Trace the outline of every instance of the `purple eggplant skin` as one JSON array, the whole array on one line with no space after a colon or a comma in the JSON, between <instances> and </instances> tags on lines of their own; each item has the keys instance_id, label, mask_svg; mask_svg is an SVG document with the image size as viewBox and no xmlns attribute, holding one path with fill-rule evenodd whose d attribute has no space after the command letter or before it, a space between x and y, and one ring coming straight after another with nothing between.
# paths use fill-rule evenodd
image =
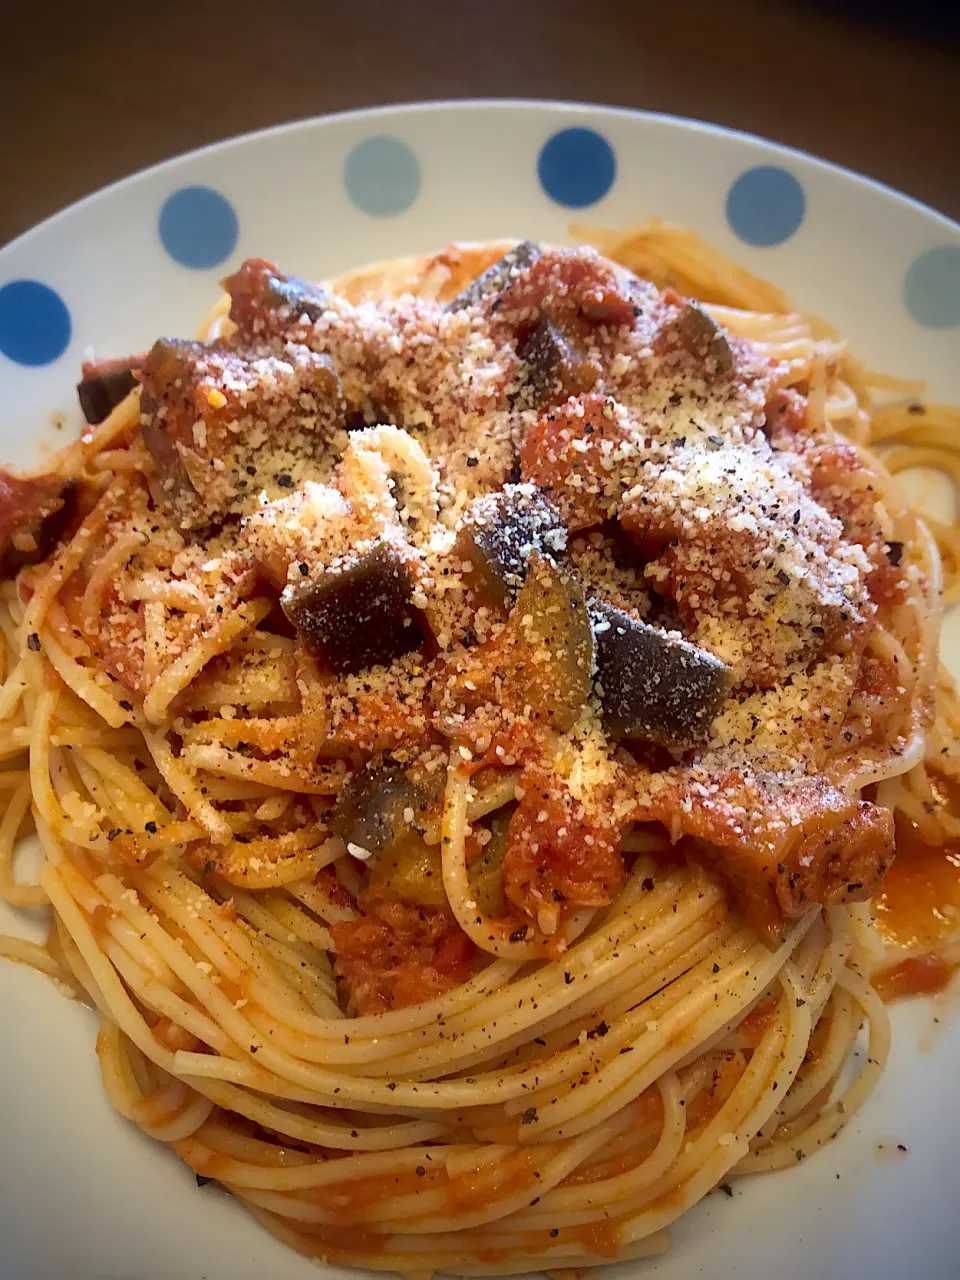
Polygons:
<instances>
[{"instance_id":1,"label":"purple eggplant skin","mask_svg":"<svg viewBox=\"0 0 960 1280\"><path fill-rule=\"evenodd\" d=\"M423 834L417 820L442 802L443 774L429 775L423 780L412 780L404 766L394 759L381 757L370 762L362 769L350 776L339 793L330 818L330 829L347 844L353 844L371 854L380 854ZM412 809L414 816L413 821L408 820Z\"/></svg>"},{"instance_id":2,"label":"purple eggplant skin","mask_svg":"<svg viewBox=\"0 0 960 1280\"><path fill-rule=\"evenodd\" d=\"M542 254L542 247L533 241L523 241L510 250L500 259L489 267L458 295L445 305L448 312L457 312L469 306L477 305L501 292L509 283L513 275L532 265Z\"/></svg>"},{"instance_id":3,"label":"purple eggplant skin","mask_svg":"<svg viewBox=\"0 0 960 1280\"><path fill-rule=\"evenodd\" d=\"M530 557L534 551L555 558L564 550L566 543L565 527L558 511L534 486L507 484L502 490L476 499L463 518L455 547L455 558L470 568L463 570L466 585L476 594L479 603L494 608L506 607L523 586Z\"/></svg>"},{"instance_id":4,"label":"purple eggplant skin","mask_svg":"<svg viewBox=\"0 0 960 1280\"><path fill-rule=\"evenodd\" d=\"M595 386L599 373L598 366L590 361L581 343L576 338L565 333L549 319L543 318L518 346L518 353L521 359L520 385L514 402L517 407L529 409L544 410L562 403L570 397L586 394Z\"/></svg>"},{"instance_id":5,"label":"purple eggplant skin","mask_svg":"<svg viewBox=\"0 0 960 1280\"><path fill-rule=\"evenodd\" d=\"M284 612L296 628L307 647L327 669L335 675L352 674L377 665L384 665L422 646L426 637L421 615L411 602L414 584L410 570L397 551L386 542L380 542L343 567L324 571L318 578L286 592L281 601Z\"/></svg>"},{"instance_id":6,"label":"purple eggplant skin","mask_svg":"<svg viewBox=\"0 0 960 1280\"><path fill-rule=\"evenodd\" d=\"M735 358L726 333L722 327L695 301L686 301L674 319L666 328L665 335L671 335L674 345L694 358L709 375L728 374L734 369Z\"/></svg>"},{"instance_id":7,"label":"purple eggplant skin","mask_svg":"<svg viewBox=\"0 0 960 1280\"><path fill-rule=\"evenodd\" d=\"M86 421L89 425L97 425L106 419L110 413L137 385L136 373L142 366L145 356L141 354L123 359L87 362L82 367L82 379L77 385L78 398Z\"/></svg>"},{"instance_id":8,"label":"purple eggplant skin","mask_svg":"<svg viewBox=\"0 0 960 1280\"><path fill-rule=\"evenodd\" d=\"M635 619L606 602L592 597L589 606L596 649L596 684L607 729L614 738L648 741L669 748L687 748L702 742L734 682L731 669L707 651L661 629Z\"/></svg>"}]
</instances>

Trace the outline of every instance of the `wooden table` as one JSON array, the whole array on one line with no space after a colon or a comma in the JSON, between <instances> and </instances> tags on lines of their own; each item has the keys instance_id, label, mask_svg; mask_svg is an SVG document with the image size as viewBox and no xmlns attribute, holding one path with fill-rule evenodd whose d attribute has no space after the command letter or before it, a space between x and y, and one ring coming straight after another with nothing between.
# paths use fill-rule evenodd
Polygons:
<instances>
[{"instance_id":1,"label":"wooden table","mask_svg":"<svg viewBox=\"0 0 960 1280\"><path fill-rule=\"evenodd\" d=\"M291 119L372 104L430 98L477 96L551 97L602 102L696 117L766 136L858 169L960 219L960 51L844 21L800 0L765 3L760 0L620 0L470 0L349 0L333 5L321 0L228 0L166 4L73 4L51 8L24 2L5 13L0 61L0 244L96 188L167 157L218 139Z\"/></svg>"}]
</instances>

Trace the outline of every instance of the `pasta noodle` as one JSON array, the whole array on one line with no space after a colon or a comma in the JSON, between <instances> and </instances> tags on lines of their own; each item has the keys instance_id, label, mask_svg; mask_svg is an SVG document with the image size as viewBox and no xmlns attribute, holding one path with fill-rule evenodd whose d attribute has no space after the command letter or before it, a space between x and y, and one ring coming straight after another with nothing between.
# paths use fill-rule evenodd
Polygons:
<instances>
[{"instance_id":1,"label":"pasta noodle","mask_svg":"<svg viewBox=\"0 0 960 1280\"><path fill-rule=\"evenodd\" d=\"M196 344L161 344L135 364L141 384L56 459L56 501L78 504L51 547L40 546L50 496L28 488L0 514L0 533L26 561L0 586L0 895L15 907L51 905L48 947L2 937L0 954L42 970L94 1005L103 1088L119 1113L236 1195L269 1231L311 1258L410 1275L555 1272L662 1253L673 1221L727 1178L791 1166L834 1138L867 1099L887 1059L889 1029L880 991L936 990L960 958L960 926L916 926L911 866L943 868L960 831L960 706L936 652L942 606L960 597L960 524L923 523L901 500L893 475L929 465L960 481L960 409L925 402L917 385L866 370L834 331L689 232L655 220L624 232L572 229L609 259L504 245L469 246L355 272L323 292L254 261L232 278ZM743 602L762 586L722 559L738 538L765 527L764 484L786 513L769 540L776 558L795 545L815 570L771 559L774 589L757 609ZM725 524L704 558L682 558L691 510L706 528L714 501ZM637 707L642 668L670 662L670 697ZM32 835L44 849L37 883L17 877L18 849ZM504 493L528 524L483 524ZM523 292L544 266L558 273L535 299ZM639 666L614 636L649 645ZM607 349L618 326L637 346ZM174 435L188 387L187 434ZM666 440L667 463L642 433Z\"/></svg>"}]
</instances>

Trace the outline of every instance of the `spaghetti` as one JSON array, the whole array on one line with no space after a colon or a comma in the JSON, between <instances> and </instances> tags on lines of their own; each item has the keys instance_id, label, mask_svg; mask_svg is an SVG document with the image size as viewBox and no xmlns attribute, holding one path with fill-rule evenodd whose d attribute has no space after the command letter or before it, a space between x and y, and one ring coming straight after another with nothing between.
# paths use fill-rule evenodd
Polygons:
<instances>
[{"instance_id":1,"label":"spaghetti","mask_svg":"<svg viewBox=\"0 0 960 1280\"><path fill-rule=\"evenodd\" d=\"M318 289L254 260L233 276L197 343L161 340L148 355L85 370L83 401L105 412L43 477L3 476L0 725L0 893L14 906L52 906L48 947L0 938L0 953L42 969L97 1007L103 1084L116 1110L237 1196L272 1233L316 1259L406 1273L508 1274L650 1256L667 1248L669 1225L727 1177L789 1166L833 1138L867 1097L886 1060L889 1025L872 977L890 993L937 987L960 958L960 932L937 898L922 929L898 933L891 883L916 897L917 858L948 860L957 835L957 699L936 658L941 601L960 595L957 528L924 524L902 503L890 475L917 464L957 473L956 409L923 403L917 387L865 371L835 333L687 232L654 222L626 233L579 232L608 256L525 245L454 246L433 258L381 264ZM45 856L36 885L15 876L19 842L35 832ZM870 1044L851 1080L852 1048L865 1022Z\"/></svg>"}]
</instances>

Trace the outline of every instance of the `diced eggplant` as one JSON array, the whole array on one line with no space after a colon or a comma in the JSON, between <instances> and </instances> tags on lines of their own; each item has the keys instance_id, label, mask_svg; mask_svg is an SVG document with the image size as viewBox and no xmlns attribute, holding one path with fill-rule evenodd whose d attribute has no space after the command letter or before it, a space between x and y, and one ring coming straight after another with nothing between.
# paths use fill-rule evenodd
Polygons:
<instances>
[{"instance_id":1,"label":"diced eggplant","mask_svg":"<svg viewBox=\"0 0 960 1280\"><path fill-rule=\"evenodd\" d=\"M350 776L338 795L330 822L331 830L346 843L370 855L380 855L414 837L420 838L421 833L416 825L417 819L442 802L443 774L428 775L425 781L414 781L399 763L378 761ZM415 818L408 821L411 810Z\"/></svg>"},{"instance_id":2,"label":"diced eggplant","mask_svg":"<svg viewBox=\"0 0 960 1280\"><path fill-rule=\"evenodd\" d=\"M592 597L589 608L593 624L597 658L597 683L607 729L616 737L643 740L673 749L692 746L703 740L732 685L733 673L723 662L701 648L636 619L604 601Z\"/></svg>"},{"instance_id":3,"label":"diced eggplant","mask_svg":"<svg viewBox=\"0 0 960 1280\"><path fill-rule=\"evenodd\" d=\"M368 889L371 897L398 900L419 906L440 907L446 905L447 899L443 884L442 865L440 847L428 845L420 836L411 831L375 858Z\"/></svg>"},{"instance_id":4,"label":"diced eggplant","mask_svg":"<svg viewBox=\"0 0 960 1280\"><path fill-rule=\"evenodd\" d=\"M594 643L585 598L577 581L537 550L530 554L526 579L503 630L473 653L455 683L458 696L466 707L494 703L564 733L573 726L590 691L594 664Z\"/></svg>"},{"instance_id":5,"label":"diced eggplant","mask_svg":"<svg viewBox=\"0 0 960 1280\"><path fill-rule=\"evenodd\" d=\"M590 392L596 382L599 370L589 361L583 348L576 340L563 333L560 328L548 319L542 319L520 345L519 353L523 362L523 379L518 400L522 407L539 409L558 404L572 397Z\"/></svg>"},{"instance_id":6,"label":"diced eggplant","mask_svg":"<svg viewBox=\"0 0 960 1280\"><path fill-rule=\"evenodd\" d=\"M264 294L264 300L267 305L277 307L288 306L297 317L306 314L311 321L316 321L329 305L328 295L322 287L294 276L287 276L277 273L269 277Z\"/></svg>"},{"instance_id":7,"label":"diced eggplant","mask_svg":"<svg viewBox=\"0 0 960 1280\"><path fill-rule=\"evenodd\" d=\"M329 305L328 295L321 286L281 272L269 261L262 259L247 259L233 275L223 280L222 284L231 297L230 316L245 337L281 335L287 326L305 314L310 321L316 321Z\"/></svg>"},{"instance_id":8,"label":"diced eggplant","mask_svg":"<svg viewBox=\"0 0 960 1280\"><path fill-rule=\"evenodd\" d=\"M88 424L96 425L103 421L137 384L135 374L142 366L145 356L141 354L128 358L84 363L82 367L82 379L77 385L78 398Z\"/></svg>"},{"instance_id":9,"label":"diced eggplant","mask_svg":"<svg viewBox=\"0 0 960 1280\"><path fill-rule=\"evenodd\" d=\"M383 541L343 567L325 571L317 580L285 592L281 600L283 610L314 654L334 674L352 674L375 665L386 664L421 646L425 637L421 616L410 600L415 586L409 569L394 547Z\"/></svg>"},{"instance_id":10,"label":"diced eggplant","mask_svg":"<svg viewBox=\"0 0 960 1280\"><path fill-rule=\"evenodd\" d=\"M519 591L524 581L530 556L533 551L555 556L564 549L566 538L565 528L559 514L549 501L533 485L523 485L508 485L498 492L476 499L464 517L455 548L455 556L470 567L464 574L466 583L483 604L495 607L503 605Z\"/></svg>"},{"instance_id":11,"label":"diced eggplant","mask_svg":"<svg viewBox=\"0 0 960 1280\"><path fill-rule=\"evenodd\" d=\"M511 623L519 627L534 651L532 663L521 677L520 699L533 707L535 714L563 733L573 726L589 694L595 660L593 634L583 591L575 577L560 570L557 565L539 552L534 552L530 558L527 577L513 610Z\"/></svg>"},{"instance_id":12,"label":"diced eggplant","mask_svg":"<svg viewBox=\"0 0 960 1280\"><path fill-rule=\"evenodd\" d=\"M503 917L508 911L502 883L502 867L507 848L510 822L516 806L511 805L495 812L487 824L491 837L477 855L469 861L468 871L471 893L480 911L491 917Z\"/></svg>"},{"instance_id":13,"label":"diced eggplant","mask_svg":"<svg viewBox=\"0 0 960 1280\"><path fill-rule=\"evenodd\" d=\"M672 324L677 345L700 363L706 366L708 372L730 373L734 365L734 356L725 331L696 301L686 301Z\"/></svg>"},{"instance_id":14,"label":"diced eggplant","mask_svg":"<svg viewBox=\"0 0 960 1280\"><path fill-rule=\"evenodd\" d=\"M538 244L532 241L523 241L490 266L464 290L447 304L446 311L455 312L479 303L503 290L509 282L513 273L518 272L529 266L541 256L542 250Z\"/></svg>"}]
</instances>

